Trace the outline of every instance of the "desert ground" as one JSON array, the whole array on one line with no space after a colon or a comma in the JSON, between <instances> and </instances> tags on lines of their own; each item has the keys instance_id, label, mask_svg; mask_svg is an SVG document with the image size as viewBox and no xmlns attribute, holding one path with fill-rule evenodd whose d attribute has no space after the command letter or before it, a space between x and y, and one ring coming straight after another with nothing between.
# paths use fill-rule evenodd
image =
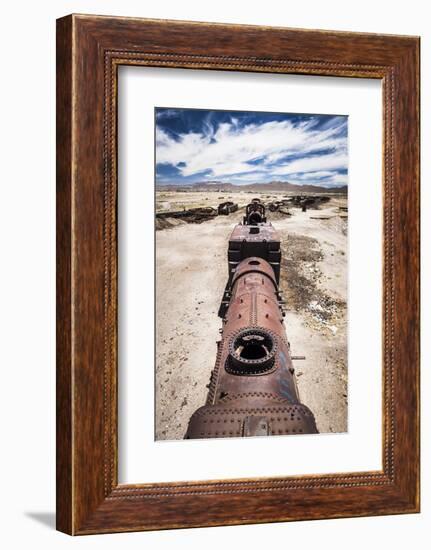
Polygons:
<instances>
[{"instance_id":1,"label":"desert ground","mask_svg":"<svg viewBox=\"0 0 431 550\"><path fill-rule=\"evenodd\" d=\"M227 249L229 236L233 228L242 218L245 205L254 197L259 197L265 203L280 199L287 195L258 193L186 192L164 191L156 195L156 212L163 212L203 206L215 207L228 199L239 204L239 210L227 216L218 216L198 224L167 217L156 233L156 440L183 439L191 414L205 402L210 374L214 366L221 319L216 315L227 278ZM300 208L290 208L290 216L280 212L268 213L268 219L280 233L282 252L281 287L287 300L285 324L293 355L305 356L305 360L294 361L301 401L314 412L319 433L339 433L347 430L347 196L334 194L329 201L318 208L302 212Z\"/></svg>"}]
</instances>

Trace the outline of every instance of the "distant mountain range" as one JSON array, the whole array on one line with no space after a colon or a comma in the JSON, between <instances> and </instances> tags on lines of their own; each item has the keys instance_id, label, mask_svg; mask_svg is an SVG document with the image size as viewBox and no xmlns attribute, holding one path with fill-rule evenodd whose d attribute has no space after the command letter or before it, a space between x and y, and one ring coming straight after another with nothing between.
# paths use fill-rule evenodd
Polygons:
<instances>
[{"instance_id":1,"label":"distant mountain range","mask_svg":"<svg viewBox=\"0 0 431 550\"><path fill-rule=\"evenodd\" d=\"M236 185L229 183L218 182L200 182L188 185L157 185L156 189L160 191L178 190L193 191L216 191L231 192L248 191L271 192L293 192L300 194L304 192L309 193L332 193L347 194L347 186L335 187L326 187L308 184L300 185L279 181L274 181L267 183L257 183L242 185Z\"/></svg>"}]
</instances>

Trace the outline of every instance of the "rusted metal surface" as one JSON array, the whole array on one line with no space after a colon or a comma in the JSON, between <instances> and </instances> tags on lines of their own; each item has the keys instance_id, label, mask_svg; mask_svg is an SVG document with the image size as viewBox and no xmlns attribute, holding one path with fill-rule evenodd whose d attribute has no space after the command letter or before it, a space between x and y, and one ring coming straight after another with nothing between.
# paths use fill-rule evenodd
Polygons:
<instances>
[{"instance_id":1,"label":"rusted metal surface","mask_svg":"<svg viewBox=\"0 0 431 550\"><path fill-rule=\"evenodd\" d=\"M331 198L326 195L295 195L288 198L277 201L273 201L267 204L267 207L270 212L279 212L287 216L291 215L287 207L297 207L305 211L309 208L318 209L323 204L327 203Z\"/></svg>"},{"instance_id":2,"label":"rusted metal surface","mask_svg":"<svg viewBox=\"0 0 431 550\"><path fill-rule=\"evenodd\" d=\"M232 282L232 277L240 262L245 259L254 256L264 259L268 262L274 271L277 284L279 284L281 255L279 235L270 222L254 225L247 225L239 224L235 226L229 239L228 252L228 280L221 303L219 311L219 316L223 318L225 316L230 300L230 289Z\"/></svg>"},{"instance_id":3,"label":"rusted metal surface","mask_svg":"<svg viewBox=\"0 0 431 550\"><path fill-rule=\"evenodd\" d=\"M288 201L294 206L299 207L306 212L307 208L311 208L318 209L320 205L324 204L330 201L331 197L324 195L300 195L296 196L292 196Z\"/></svg>"},{"instance_id":4,"label":"rusted metal surface","mask_svg":"<svg viewBox=\"0 0 431 550\"><path fill-rule=\"evenodd\" d=\"M237 211L238 209L238 204L231 201L227 201L220 204L219 203L218 210L218 214L221 215L228 215Z\"/></svg>"},{"instance_id":5,"label":"rusted metal surface","mask_svg":"<svg viewBox=\"0 0 431 550\"><path fill-rule=\"evenodd\" d=\"M271 265L264 258L253 256L241 261L233 274L229 287L230 300L223 322L222 336L219 342L215 367L211 376L206 405L198 409L191 417L186 435L186 439L197 438L229 437L317 433L314 417L310 410L300 402L290 351L283 320L284 313L279 296L277 278Z\"/></svg>"},{"instance_id":6,"label":"rusted metal surface","mask_svg":"<svg viewBox=\"0 0 431 550\"><path fill-rule=\"evenodd\" d=\"M260 199L253 199L252 202L247 205L245 215L243 219L243 225L255 225L266 222L265 209L264 204L260 202Z\"/></svg>"},{"instance_id":7,"label":"rusted metal surface","mask_svg":"<svg viewBox=\"0 0 431 550\"><path fill-rule=\"evenodd\" d=\"M185 209L181 211L177 211L157 212L155 216L160 219L173 218L178 219L182 219L190 223L200 223L216 216L218 212L215 208L209 207L201 207L197 208Z\"/></svg>"},{"instance_id":8,"label":"rusted metal surface","mask_svg":"<svg viewBox=\"0 0 431 550\"><path fill-rule=\"evenodd\" d=\"M248 257L255 256L260 257L269 262L275 273L278 284L279 281L281 254L279 234L269 222L255 226L243 225L238 224L234 229L229 239L228 252L228 275L230 279L234 270L235 270L240 262Z\"/></svg>"},{"instance_id":9,"label":"rusted metal surface","mask_svg":"<svg viewBox=\"0 0 431 550\"><path fill-rule=\"evenodd\" d=\"M267 206L270 212L279 212L287 216L291 216L291 212L288 210L287 206L290 202L287 200L280 200L282 201L278 201L270 202Z\"/></svg>"}]
</instances>

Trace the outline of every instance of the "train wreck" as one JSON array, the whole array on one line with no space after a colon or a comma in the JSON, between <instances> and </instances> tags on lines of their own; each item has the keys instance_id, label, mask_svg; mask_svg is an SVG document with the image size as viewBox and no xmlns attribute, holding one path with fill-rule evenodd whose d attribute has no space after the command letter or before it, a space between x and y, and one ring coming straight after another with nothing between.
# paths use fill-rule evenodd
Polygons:
<instances>
[{"instance_id":1,"label":"train wreck","mask_svg":"<svg viewBox=\"0 0 431 550\"><path fill-rule=\"evenodd\" d=\"M330 197L325 195L298 195L290 198L289 201L292 206L298 207L305 211L309 208L318 209L321 205L326 203L330 201Z\"/></svg>"},{"instance_id":2,"label":"train wreck","mask_svg":"<svg viewBox=\"0 0 431 550\"><path fill-rule=\"evenodd\" d=\"M219 215L228 215L237 211L238 209L238 204L229 201L219 204L218 208L208 207L202 207L185 209L178 211L172 211L156 212L155 216L156 218L156 228L164 226L164 220L177 219L181 220L187 223L195 223L199 224L203 222L208 221Z\"/></svg>"},{"instance_id":3,"label":"train wreck","mask_svg":"<svg viewBox=\"0 0 431 550\"><path fill-rule=\"evenodd\" d=\"M237 211L238 209L238 204L231 201L227 201L220 204L219 203L218 210L218 214L221 215L228 215Z\"/></svg>"},{"instance_id":4,"label":"train wreck","mask_svg":"<svg viewBox=\"0 0 431 550\"><path fill-rule=\"evenodd\" d=\"M330 201L331 197L324 195L297 195L277 201L273 201L268 204L268 209L272 212L278 212L290 216L291 214L287 208L292 207L300 208L305 212L308 208L317 209L322 205Z\"/></svg>"},{"instance_id":5,"label":"train wreck","mask_svg":"<svg viewBox=\"0 0 431 550\"><path fill-rule=\"evenodd\" d=\"M228 257L228 280L219 311L223 321L221 340L217 342L217 353L215 365L211 375L206 404L194 412L189 421L185 439L285 435L318 433L313 413L300 401L289 343L284 324L284 302L279 289L281 258L280 239L275 229L266 219L265 206L256 198L247 205L243 222L235 227L229 240Z\"/></svg>"},{"instance_id":6,"label":"train wreck","mask_svg":"<svg viewBox=\"0 0 431 550\"><path fill-rule=\"evenodd\" d=\"M200 207L198 208L185 209L180 211L175 211L159 212L155 213L156 219L168 219L166 218L182 219L190 223L201 223L218 215L217 209L210 207Z\"/></svg>"}]
</instances>

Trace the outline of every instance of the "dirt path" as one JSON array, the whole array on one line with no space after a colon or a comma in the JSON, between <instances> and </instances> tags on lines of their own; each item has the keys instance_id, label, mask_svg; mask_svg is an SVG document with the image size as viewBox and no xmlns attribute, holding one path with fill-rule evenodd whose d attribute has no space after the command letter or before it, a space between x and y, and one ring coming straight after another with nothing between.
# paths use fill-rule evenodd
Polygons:
<instances>
[{"instance_id":1,"label":"dirt path","mask_svg":"<svg viewBox=\"0 0 431 550\"><path fill-rule=\"evenodd\" d=\"M156 439L182 439L191 414L205 402L209 377L215 361L216 347L221 321L216 314L227 277L227 241L233 227L241 218L242 212L232 215L219 217L201 224L183 224L156 232L156 292L157 296L156 373ZM272 220L282 239L283 264L281 285L287 299L286 328L293 355L305 355L307 360L295 362L301 400L313 410L320 432L342 432L347 430L347 342L346 338L347 250L346 221L338 216L338 202L332 201L326 209L303 212L294 209L291 217ZM330 219L311 219L316 216Z\"/></svg>"}]
</instances>

